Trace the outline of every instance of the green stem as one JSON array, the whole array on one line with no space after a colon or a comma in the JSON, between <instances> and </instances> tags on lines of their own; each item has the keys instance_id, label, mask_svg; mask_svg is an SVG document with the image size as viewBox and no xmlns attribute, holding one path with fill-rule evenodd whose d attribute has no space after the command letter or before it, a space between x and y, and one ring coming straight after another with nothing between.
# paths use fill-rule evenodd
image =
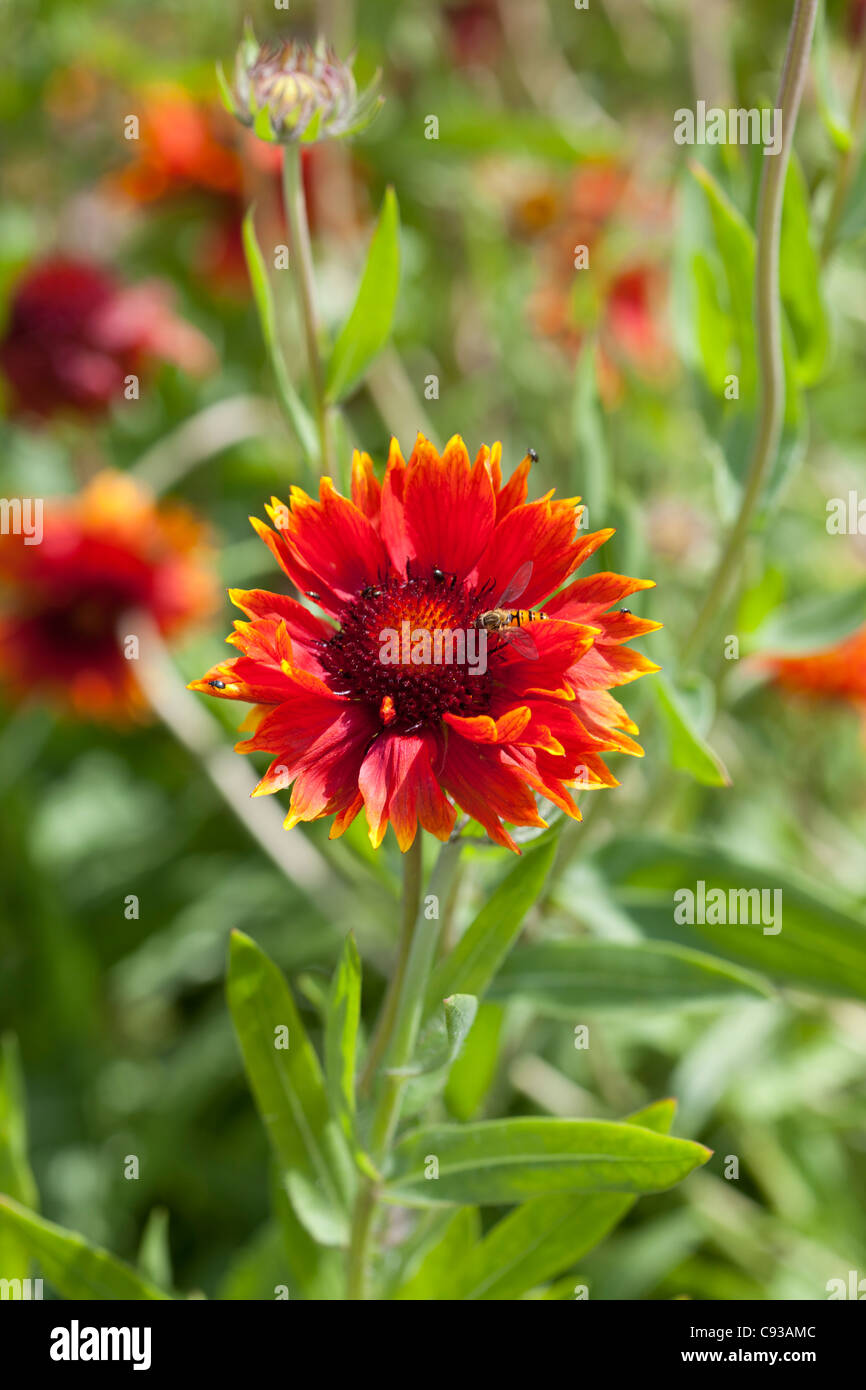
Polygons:
<instances>
[{"instance_id":1,"label":"green stem","mask_svg":"<svg viewBox=\"0 0 866 1390\"><path fill-rule=\"evenodd\" d=\"M320 331L316 302L315 281L302 175L300 146L294 142L284 146L283 169L283 191L285 212L289 229L291 261L296 285L310 371L311 388L319 440L321 469L324 474L333 475L330 410L326 395L324 370L320 350Z\"/></svg>"},{"instance_id":2,"label":"green stem","mask_svg":"<svg viewBox=\"0 0 866 1390\"><path fill-rule=\"evenodd\" d=\"M822 262L827 260L833 249L841 217L850 189L851 181L858 161L861 146L860 131L860 121L866 95L866 24L864 24L860 44L860 54L856 81L850 111L849 121L851 141L847 149L842 152L839 159L833 191L822 238L821 251Z\"/></svg>"},{"instance_id":3,"label":"green stem","mask_svg":"<svg viewBox=\"0 0 866 1390\"><path fill-rule=\"evenodd\" d=\"M423 836L418 833L413 844L403 856L403 889L401 927L397 956L359 1086L362 1095L369 1093L384 1052L390 1040L417 916L423 870Z\"/></svg>"},{"instance_id":4,"label":"green stem","mask_svg":"<svg viewBox=\"0 0 866 1390\"><path fill-rule=\"evenodd\" d=\"M779 446L785 403L784 363L782 353L779 277L779 249L783 195L795 127L807 71L819 0L796 0L776 106L781 110L782 144L779 154L765 158L759 201L755 274L755 315L760 403L758 424L750 465L738 513L719 560L703 604L683 648L682 661L692 659L701 646L719 609L723 604L738 565L756 507Z\"/></svg>"},{"instance_id":5,"label":"green stem","mask_svg":"<svg viewBox=\"0 0 866 1390\"><path fill-rule=\"evenodd\" d=\"M424 1012L427 987L439 937L440 921L426 919L420 892L420 851L413 848L418 865L406 865L402 939L395 978L397 983L383 1005L383 1021L377 1031L377 1064L372 1078L376 1083L368 1149L375 1164L382 1169L398 1124L404 1091ZM366 1296L366 1274L371 1234L379 1198L379 1182L368 1178L360 1188L354 1210L348 1262L348 1298L362 1301ZM429 883L428 894L437 897L441 910L446 902L461 850L459 839L444 843ZM419 830L415 844L423 838Z\"/></svg>"}]
</instances>

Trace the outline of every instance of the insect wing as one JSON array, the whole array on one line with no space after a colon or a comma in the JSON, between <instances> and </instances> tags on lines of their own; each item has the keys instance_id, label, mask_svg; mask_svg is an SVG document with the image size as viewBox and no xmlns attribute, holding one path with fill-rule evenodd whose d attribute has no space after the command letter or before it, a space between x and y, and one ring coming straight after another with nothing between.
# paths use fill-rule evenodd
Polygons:
<instances>
[{"instance_id":1,"label":"insect wing","mask_svg":"<svg viewBox=\"0 0 866 1390\"><path fill-rule=\"evenodd\" d=\"M533 562L529 560L520 566L494 604L494 608L505 607L511 604L521 596L529 583L533 568Z\"/></svg>"},{"instance_id":2,"label":"insect wing","mask_svg":"<svg viewBox=\"0 0 866 1390\"><path fill-rule=\"evenodd\" d=\"M513 624L500 631L501 638L511 646L517 654L525 659L537 659L539 655L538 648L530 632L524 627Z\"/></svg>"}]
</instances>

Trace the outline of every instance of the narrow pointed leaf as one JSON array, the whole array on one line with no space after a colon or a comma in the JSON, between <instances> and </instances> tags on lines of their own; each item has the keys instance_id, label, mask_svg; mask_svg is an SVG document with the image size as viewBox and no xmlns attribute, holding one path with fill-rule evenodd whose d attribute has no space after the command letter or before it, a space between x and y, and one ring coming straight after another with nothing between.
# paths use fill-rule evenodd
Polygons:
<instances>
[{"instance_id":1,"label":"narrow pointed leaf","mask_svg":"<svg viewBox=\"0 0 866 1390\"><path fill-rule=\"evenodd\" d=\"M38 1261L45 1278L63 1298L73 1300L169 1300L171 1295L157 1287L131 1267L108 1252L88 1242L84 1237L46 1220L6 1196L0 1196L0 1229L14 1233L26 1247L31 1258Z\"/></svg>"},{"instance_id":2,"label":"narrow pointed leaf","mask_svg":"<svg viewBox=\"0 0 866 1390\"><path fill-rule=\"evenodd\" d=\"M5 1192L26 1207L35 1208L38 1203L38 1194L27 1153L28 1141L23 1077L16 1038L10 1032L0 1039L0 1192ZM8 1278L26 1278L28 1273L29 1256L25 1245L12 1229L0 1225L0 1274Z\"/></svg>"},{"instance_id":3,"label":"narrow pointed leaf","mask_svg":"<svg viewBox=\"0 0 866 1390\"><path fill-rule=\"evenodd\" d=\"M452 1272L449 1297L470 1300L511 1300L552 1278L576 1262L608 1235L634 1205L636 1197L608 1192L577 1195L540 1196L522 1204L497 1223ZM626 1122L667 1135L673 1122L676 1103L665 1099L629 1116Z\"/></svg>"},{"instance_id":4,"label":"narrow pointed leaf","mask_svg":"<svg viewBox=\"0 0 866 1390\"><path fill-rule=\"evenodd\" d=\"M772 990L760 977L703 952L656 943L625 943L590 940L560 940L534 944L511 955L491 987L491 998L502 1000L519 997L527 999L547 1016L573 1018L577 1009L594 1013L623 1010L669 1008L750 995L770 996Z\"/></svg>"},{"instance_id":5,"label":"narrow pointed leaf","mask_svg":"<svg viewBox=\"0 0 866 1390\"><path fill-rule=\"evenodd\" d=\"M637 1126L602 1121L523 1118L478 1122L464 1126L431 1125L409 1133L397 1144L383 1195L388 1200L415 1207L471 1203L496 1205L520 1202L536 1196L567 1192L612 1191L637 1194L665 1190L708 1159L709 1151L694 1142L660 1136Z\"/></svg>"},{"instance_id":6,"label":"narrow pointed leaf","mask_svg":"<svg viewBox=\"0 0 866 1390\"><path fill-rule=\"evenodd\" d=\"M328 367L326 390L331 401L341 401L360 382L370 364L387 342L391 332L398 294L400 261L399 242L399 210L393 188L386 192L376 229L373 236L355 303L334 347Z\"/></svg>"},{"instance_id":7,"label":"narrow pointed leaf","mask_svg":"<svg viewBox=\"0 0 866 1390\"><path fill-rule=\"evenodd\" d=\"M256 237L253 204L244 217L242 232L244 250L262 333L273 371L280 403L295 432L303 453L308 461L317 459L318 444L315 426L310 415L297 393L288 375L279 338L273 295L265 261Z\"/></svg>"},{"instance_id":8,"label":"narrow pointed leaf","mask_svg":"<svg viewBox=\"0 0 866 1390\"><path fill-rule=\"evenodd\" d=\"M428 1014L447 996L463 992L481 998L520 932L525 915L538 898L554 858L558 841L555 836L537 847L528 850L491 896L451 953L434 971L427 997Z\"/></svg>"},{"instance_id":9,"label":"narrow pointed leaf","mask_svg":"<svg viewBox=\"0 0 866 1390\"><path fill-rule=\"evenodd\" d=\"M357 1038L360 1015L361 993L361 963L354 937L351 933L346 938L340 960L334 974L326 1011L325 1038L325 1066L328 1094L332 1112L349 1142L355 1144L355 1077Z\"/></svg>"},{"instance_id":10,"label":"narrow pointed leaf","mask_svg":"<svg viewBox=\"0 0 866 1390\"><path fill-rule=\"evenodd\" d=\"M232 933L229 958L228 1001L251 1089L275 1153L287 1170L297 1170L319 1185L322 1194L339 1206L341 1198L326 1134L330 1113L321 1070L288 986L280 970L249 937L237 931Z\"/></svg>"}]
</instances>

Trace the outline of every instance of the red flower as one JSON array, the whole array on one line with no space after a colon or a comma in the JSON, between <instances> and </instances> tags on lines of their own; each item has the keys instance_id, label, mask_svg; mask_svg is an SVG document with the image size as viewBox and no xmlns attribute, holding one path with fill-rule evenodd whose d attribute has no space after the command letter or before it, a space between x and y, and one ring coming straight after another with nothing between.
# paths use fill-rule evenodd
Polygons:
<instances>
[{"instance_id":1,"label":"red flower","mask_svg":"<svg viewBox=\"0 0 866 1390\"><path fill-rule=\"evenodd\" d=\"M568 785L617 785L600 756L609 749L640 753L630 735L637 731L609 690L658 668L624 643L659 626L609 607L650 583L605 573L581 579L555 593L612 532L582 533L573 500L526 502L529 456L503 486L499 446L481 448L473 466L461 438L452 439L441 456L421 435L407 464L394 440L381 487L366 454L353 458L352 501L340 496L326 477L317 502L295 487L287 509L274 498L267 510L275 530L254 518L253 524L298 592L313 596L327 617L318 617L294 598L263 591L229 591L245 616L229 639L241 655L216 665L190 688L256 706L241 728L253 736L237 750L268 752L274 760L255 791L260 795L294 784L286 825L333 815L332 835L340 835L364 807L373 844L379 846L390 820L403 851L413 842L419 824L443 840L450 835L459 807L481 823L496 842L517 849L504 824L542 827L535 792L579 819ZM485 670L469 656L481 614L492 609L520 571L526 586L514 597L527 611L546 601L546 621L528 621L535 648L529 655L500 631L490 633ZM463 633L466 660L436 659L435 634ZM417 652L386 653L387 634L404 634L419 642Z\"/></svg>"},{"instance_id":2,"label":"red flower","mask_svg":"<svg viewBox=\"0 0 866 1390\"><path fill-rule=\"evenodd\" d=\"M556 218L548 215L549 224L540 250L541 276L529 309L539 334L554 340L568 353L578 354L589 334L598 335L602 392L607 401L615 400L622 391L622 368L627 365L650 379L665 375L672 363L672 354L664 326L664 301L667 290L667 276L658 246L652 243L667 221L667 206L656 193L636 188L625 171L616 165L589 166L577 174ZM587 247L588 267L578 268L574 263L577 247Z\"/></svg>"},{"instance_id":3,"label":"red flower","mask_svg":"<svg viewBox=\"0 0 866 1390\"><path fill-rule=\"evenodd\" d=\"M214 352L204 336L173 313L166 287L155 281L128 288L119 285L105 269L87 262L57 257L31 266L13 292L8 322L0 346L0 366L10 386L12 413L46 418L67 411L90 416L105 413L112 401L122 397L127 376L138 375L149 359L169 360L195 373L211 366Z\"/></svg>"},{"instance_id":4,"label":"red flower","mask_svg":"<svg viewBox=\"0 0 866 1390\"><path fill-rule=\"evenodd\" d=\"M835 646L807 656L771 657L763 658L761 663L781 688L794 693L814 698L848 702L866 716L866 625Z\"/></svg>"},{"instance_id":5,"label":"red flower","mask_svg":"<svg viewBox=\"0 0 866 1390\"><path fill-rule=\"evenodd\" d=\"M45 501L41 543L27 544L23 535L4 535L0 541L0 680L19 697L37 694L77 717L125 721L144 712L144 701L135 680L136 660L127 659L119 647L118 626L125 614L143 610L165 637L174 636L215 608L216 591L208 560L205 528L189 511L175 504L158 505L131 477L107 471L99 475L77 496Z\"/></svg>"}]
</instances>

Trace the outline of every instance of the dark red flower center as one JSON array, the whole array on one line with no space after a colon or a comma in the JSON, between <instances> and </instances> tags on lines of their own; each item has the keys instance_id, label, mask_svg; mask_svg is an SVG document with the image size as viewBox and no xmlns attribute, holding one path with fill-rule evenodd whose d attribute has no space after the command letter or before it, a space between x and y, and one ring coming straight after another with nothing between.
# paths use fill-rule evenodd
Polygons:
<instances>
[{"instance_id":1,"label":"dark red flower center","mask_svg":"<svg viewBox=\"0 0 866 1390\"><path fill-rule=\"evenodd\" d=\"M323 648L322 661L332 678L332 687L348 697L373 704L385 722L401 730L438 723L446 712L472 716L488 711L492 680L487 665L496 642L487 651L486 636L476 625L485 597L446 576L394 578L370 584L340 615L341 628Z\"/></svg>"}]
</instances>

